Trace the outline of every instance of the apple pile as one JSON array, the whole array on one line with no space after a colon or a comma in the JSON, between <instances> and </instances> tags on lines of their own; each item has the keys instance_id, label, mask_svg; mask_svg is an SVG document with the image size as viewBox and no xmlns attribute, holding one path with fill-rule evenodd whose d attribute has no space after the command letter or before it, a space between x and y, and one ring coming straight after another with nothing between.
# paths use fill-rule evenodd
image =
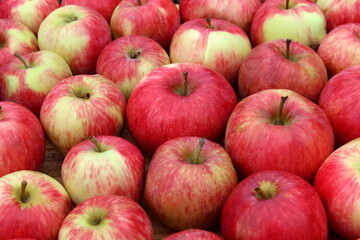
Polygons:
<instances>
[{"instance_id":1,"label":"apple pile","mask_svg":"<svg viewBox=\"0 0 360 240\"><path fill-rule=\"evenodd\" d=\"M35 239L39 240L76 239L154 239L153 217L172 229L174 233L164 239L297 240L360 239L360 0L181 0L176 2L169 0L0 0L0 239ZM59 180L43 173L47 141L63 158Z\"/></svg>"}]
</instances>

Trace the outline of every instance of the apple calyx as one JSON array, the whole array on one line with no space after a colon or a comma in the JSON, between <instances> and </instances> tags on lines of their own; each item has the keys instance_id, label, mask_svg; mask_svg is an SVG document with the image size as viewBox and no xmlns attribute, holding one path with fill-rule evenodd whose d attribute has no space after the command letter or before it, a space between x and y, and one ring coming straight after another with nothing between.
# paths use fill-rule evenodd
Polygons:
<instances>
[{"instance_id":1,"label":"apple calyx","mask_svg":"<svg viewBox=\"0 0 360 240\"><path fill-rule=\"evenodd\" d=\"M283 96L282 95L281 100L278 113L276 118L275 119L274 124L277 125L285 125L283 117L283 110L285 103L288 98L288 96Z\"/></svg>"},{"instance_id":2,"label":"apple calyx","mask_svg":"<svg viewBox=\"0 0 360 240\"><path fill-rule=\"evenodd\" d=\"M93 136L92 136L88 138L96 147L99 153L100 152L105 152L106 150L98 140Z\"/></svg>"},{"instance_id":3,"label":"apple calyx","mask_svg":"<svg viewBox=\"0 0 360 240\"><path fill-rule=\"evenodd\" d=\"M141 56L141 51L130 50L129 53L129 57L132 59L136 59Z\"/></svg>"},{"instance_id":4,"label":"apple calyx","mask_svg":"<svg viewBox=\"0 0 360 240\"><path fill-rule=\"evenodd\" d=\"M201 163L200 159L200 155L204 145L206 141L206 139L204 138L200 138L198 147L197 148L194 158L191 162L193 164L199 164Z\"/></svg>"},{"instance_id":5,"label":"apple calyx","mask_svg":"<svg viewBox=\"0 0 360 240\"><path fill-rule=\"evenodd\" d=\"M285 58L288 60L290 60L290 45L292 41L291 39L286 39L286 47Z\"/></svg>"},{"instance_id":6,"label":"apple calyx","mask_svg":"<svg viewBox=\"0 0 360 240\"><path fill-rule=\"evenodd\" d=\"M254 190L255 196L260 199L270 199L272 196L264 191L262 188L258 187L257 186Z\"/></svg>"},{"instance_id":7,"label":"apple calyx","mask_svg":"<svg viewBox=\"0 0 360 240\"><path fill-rule=\"evenodd\" d=\"M86 93L81 92L83 93L80 93L76 96L79 98L85 99L89 99L90 97L90 93L86 92Z\"/></svg>"},{"instance_id":8,"label":"apple calyx","mask_svg":"<svg viewBox=\"0 0 360 240\"><path fill-rule=\"evenodd\" d=\"M26 187L28 183L24 180L23 180L21 184L20 193L20 199L22 203L26 203L28 201L29 197L26 193Z\"/></svg>"},{"instance_id":9,"label":"apple calyx","mask_svg":"<svg viewBox=\"0 0 360 240\"><path fill-rule=\"evenodd\" d=\"M207 23L209 28L212 29L214 29L214 27L211 22L211 19L210 18L206 18Z\"/></svg>"},{"instance_id":10,"label":"apple calyx","mask_svg":"<svg viewBox=\"0 0 360 240\"><path fill-rule=\"evenodd\" d=\"M15 52L14 55L21 60L21 61L27 70L29 67L29 66L22 56L17 52Z\"/></svg>"},{"instance_id":11,"label":"apple calyx","mask_svg":"<svg viewBox=\"0 0 360 240\"><path fill-rule=\"evenodd\" d=\"M92 216L92 217L89 222L90 222L91 225L99 225L101 223L102 219L101 217L97 216Z\"/></svg>"}]
</instances>

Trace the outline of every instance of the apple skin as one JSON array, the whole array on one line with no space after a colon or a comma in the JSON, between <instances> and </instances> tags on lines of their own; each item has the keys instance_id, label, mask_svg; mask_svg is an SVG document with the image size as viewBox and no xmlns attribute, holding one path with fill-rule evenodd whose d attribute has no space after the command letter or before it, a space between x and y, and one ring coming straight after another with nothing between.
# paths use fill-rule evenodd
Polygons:
<instances>
[{"instance_id":1,"label":"apple skin","mask_svg":"<svg viewBox=\"0 0 360 240\"><path fill-rule=\"evenodd\" d=\"M152 157L145 182L144 199L154 215L165 224L174 229L179 230L194 228L206 229L213 226L219 221L222 207L227 197L238 182L236 173L234 167L228 154L220 145L207 139L199 151L200 137L185 136L169 140L160 146ZM199 161L195 163L197 153Z\"/></svg>"},{"instance_id":2,"label":"apple skin","mask_svg":"<svg viewBox=\"0 0 360 240\"><path fill-rule=\"evenodd\" d=\"M254 46L256 46L262 43L278 39L284 39L288 38L301 43L314 49L317 49L321 40L326 36L326 21L323 13L316 3L306 0L292 0L289 5L289 9L284 8L286 0L273 0L271 1L267 1L261 5L255 14L253 20L251 27L251 36Z\"/></svg>"},{"instance_id":3,"label":"apple skin","mask_svg":"<svg viewBox=\"0 0 360 240\"><path fill-rule=\"evenodd\" d=\"M2 231L0 231L0 239L17 238L35 238L41 240L56 240L62 223L66 216L72 209L71 201L66 191L61 184L51 177L43 173L32 171L24 170L11 173L0 178L0 223L2 227ZM24 179L28 183L25 191L29 196L26 203L21 202L20 193L21 184Z\"/></svg>"},{"instance_id":4,"label":"apple skin","mask_svg":"<svg viewBox=\"0 0 360 240\"><path fill-rule=\"evenodd\" d=\"M359 37L360 33L360 23L351 23L347 24L341 25L335 28L325 37L321 43L317 52L322 59L326 66L330 77L331 76L335 75L345 69L354 66L360 65L360 41Z\"/></svg>"},{"instance_id":5,"label":"apple skin","mask_svg":"<svg viewBox=\"0 0 360 240\"><path fill-rule=\"evenodd\" d=\"M111 42L111 31L109 25L100 13L92 9L75 5L68 5L59 8L50 13L40 26L38 33L38 42L40 50L49 50L58 54L64 58L69 65L74 75L85 74L91 74L96 72L96 62L98 57L105 46Z\"/></svg>"},{"instance_id":6,"label":"apple skin","mask_svg":"<svg viewBox=\"0 0 360 240\"><path fill-rule=\"evenodd\" d=\"M360 127L359 123L360 113L360 66L355 66L346 69L331 78L330 80L324 88L320 96L319 105L323 110L329 119L334 131L336 145L340 146L356 138L360 138Z\"/></svg>"},{"instance_id":7,"label":"apple skin","mask_svg":"<svg viewBox=\"0 0 360 240\"><path fill-rule=\"evenodd\" d=\"M53 11L59 7L59 0L30 0L32 1L26 0L2 0L0 7L0 18L10 18L20 22L25 25L37 36L39 26L46 17Z\"/></svg>"},{"instance_id":8,"label":"apple skin","mask_svg":"<svg viewBox=\"0 0 360 240\"><path fill-rule=\"evenodd\" d=\"M61 6L72 5L78 5L90 8L95 10L101 14L105 19L110 24L110 20L114 10L116 7L122 0L106 0L98 1L78 0L62 0L61 2Z\"/></svg>"},{"instance_id":9,"label":"apple skin","mask_svg":"<svg viewBox=\"0 0 360 240\"><path fill-rule=\"evenodd\" d=\"M189 230L184 230L170 235L164 238L163 240L224 240L221 237L211 232L205 230L199 229L187 229Z\"/></svg>"},{"instance_id":10,"label":"apple skin","mask_svg":"<svg viewBox=\"0 0 360 240\"><path fill-rule=\"evenodd\" d=\"M0 177L9 173L21 170L40 170L42 166L45 156L45 139L42 127L38 119L27 109L21 105L13 102L4 101L0 101Z\"/></svg>"},{"instance_id":11,"label":"apple skin","mask_svg":"<svg viewBox=\"0 0 360 240\"><path fill-rule=\"evenodd\" d=\"M125 36L117 39L107 45L101 53L97 61L96 72L101 75L113 81L123 93L126 99L128 99L133 90L142 77L156 68L165 65L170 64L170 58L164 49L156 42L148 37L140 36ZM135 54L139 52L139 57Z\"/></svg>"},{"instance_id":12,"label":"apple skin","mask_svg":"<svg viewBox=\"0 0 360 240\"><path fill-rule=\"evenodd\" d=\"M285 58L286 50L286 40L280 39L261 44L254 48L245 58L240 67L238 80L239 94L243 98L260 91L267 89L290 89L317 103L320 93L326 84L328 79L327 74L327 70L322 60L313 49L295 41L291 42L289 48L289 59Z\"/></svg>"},{"instance_id":13,"label":"apple skin","mask_svg":"<svg viewBox=\"0 0 360 240\"><path fill-rule=\"evenodd\" d=\"M26 61L29 68L26 68L22 62L17 58L4 65L0 70L0 99L16 102L26 107L34 113L38 117L39 117L41 106L46 96L55 85L61 80L72 76L71 70L64 59L57 54L49 51L37 51L21 57Z\"/></svg>"},{"instance_id":14,"label":"apple skin","mask_svg":"<svg viewBox=\"0 0 360 240\"><path fill-rule=\"evenodd\" d=\"M360 161L359 157L360 153L360 137L347 143L336 150L330 155L322 165L316 175L314 185L325 207L328 217L330 227L337 233L347 239L356 239L360 237L359 215L360 207L358 203L360 199L359 195L360 183L358 171L360 165Z\"/></svg>"},{"instance_id":15,"label":"apple skin","mask_svg":"<svg viewBox=\"0 0 360 240\"><path fill-rule=\"evenodd\" d=\"M140 7L137 0L123 0L115 9L112 16L110 24L112 33L115 39L122 36L135 35L147 36L159 43L165 50L169 49L170 44L173 34L180 25L180 16L179 11L173 2L168 0L140 0L142 5Z\"/></svg>"},{"instance_id":16,"label":"apple skin","mask_svg":"<svg viewBox=\"0 0 360 240\"><path fill-rule=\"evenodd\" d=\"M195 136L204 137L213 141L221 141L225 130L226 124L233 108L235 107L237 101L235 92L225 78L218 73L199 64L182 63L168 65L155 69L144 77L135 88L128 101L127 110L127 124L132 135L139 146L151 155L163 143L173 138L183 136ZM188 72L187 89L187 96L181 96L179 90L183 88L183 72Z\"/></svg>"},{"instance_id":17,"label":"apple skin","mask_svg":"<svg viewBox=\"0 0 360 240\"><path fill-rule=\"evenodd\" d=\"M124 96L113 82L99 75L77 75L61 81L51 90L44 100L40 113L40 119L45 132L52 145L64 156L74 146L83 140L91 136L106 135L119 135L125 120L125 112L126 104Z\"/></svg>"},{"instance_id":18,"label":"apple skin","mask_svg":"<svg viewBox=\"0 0 360 240\"><path fill-rule=\"evenodd\" d=\"M340 1L336 0L318 0L317 5L321 8L324 13L326 19L327 31L329 32L336 27L344 24L351 23L360 23L360 0L344 0Z\"/></svg>"},{"instance_id":19,"label":"apple skin","mask_svg":"<svg viewBox=\"0 0 360 240\"><path fill-rule=\"evenodd\" d=\"M0 67L9 61L13 58L17 58L13 54L16 52L23 55L33 52L38 51L38 44L37 39L33 32L29 28L22 24L14 20L10 19L0 19Z\"/></svg>"},{"instance_id":20,"label":"apple skin","mask_svg":"<svg viewBox=\"0 0 360 240\"><path fill-rule=\"evenodd\" d=\"M225 141L225 148L231 157L239 176L245 177L262 170L282 170L294 173L311 182L323 161L331 154L334 149L334 136L330 123L325 114L318 105L298 94L290 90L280 89L269 89L251 95L239 102L233 111L229 119L226 130ZM283 112L284 125L276 125L274 122L279 109L282 96L288 96Z\"/></svg>"},{"instance_id":21,"label":"apple skin","mask_svg":"<svg viewBox=\"0 0 360 240\"><path fill-rule=\"evenodd\" d=\"M233 85L237 81L240 65L245 56L251 51L251 43L245 32L239 27L225 20L214 19L210 19L213 30L209 25L206 19L194 19L182 24L175 33L172 39L170 47L170 58L172 63L179 63L184 62L201 64L220 73Z\"/></svg>"},{"instance_id":22,"label":"apple skin","mask_svg":"<svg viewBox=\"0 0 360 240\"><path fill-rule=\"evenodd\" d=\"M314 188L307 182L295 174L283 171L262 171L249 176L238 184L227 199L223 208L221 220L221 231L224 238L231 240L258 240L262 239L275 240L283 240L287 239L300 240L327 240L328 232L326 213L319 197ZM268 199L262 199L254 190L259 187L271 197Z\"/></svg>"},{"instance_id":23,"label":"apple skin","mask_svg":"<svg viewBox=\"0 0 360 240\"><path fill-rule=\"evenodd\" d=\"M153 233L150 220L146 213L139 204L127 197L114 195L104 195L88 199L75 207L65 219L61 227L58 240L77 239L85 239L89 240L104 239L126 239L153 240ZM99 217L101 220L98 225L92 225L91 222L94 216Z\"/></svg>"},{"instance_id":24,"label":"apple skin","mask_svg":"<svg viewBox=\"0 0 360 240\"><path fill-rule=\"evenodd\" d=\"M78 204L92 197L109 194L126 196L138 202L141 201L145 170L145 162L141 152L135 145L124 139L114 136L97 136L96 139L100 145L100 152L95 144L88 139L74 146L67 154L63 162L61 170L61 178L66 189L74 203Z\"/></svg>"}]
</instances>

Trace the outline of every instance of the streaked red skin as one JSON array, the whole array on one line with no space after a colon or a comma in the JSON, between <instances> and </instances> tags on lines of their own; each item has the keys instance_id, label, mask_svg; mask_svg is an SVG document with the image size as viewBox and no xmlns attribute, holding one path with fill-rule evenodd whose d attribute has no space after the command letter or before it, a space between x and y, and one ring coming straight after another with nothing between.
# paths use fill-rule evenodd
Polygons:
<instances>
[{"instance_id":1,"label":"streaked red skin","mask_svg":"<svg viewBox=\"0 0 360 240\"><path fill-rule=\"evenodd\" d=\"M205 230L199 229L187 229L189 230L184 230L170 235L164 238L163 240L222 240L224 239L214 233Z\"/></svg>"},{"instance_id":2,"label":"streaked red skin","mask_svg":"<svg viewBox=\"0 0 360 240\"><path fill-rule=\"evenodd\" d=\"M42 166L45 156L45 140L42 127L38 119L26 108L16 103L4 101L0 101L1 110L0 111L0 177L9 173L21 170L40 170Z\"/></svg>"},{"instance_id":3,"label":"streaked red skin","mask_svg":"<svg viewBox=\"0 0 360 240\"><path fill-rule=\"evenodd\" d=\"M51 12L59 7L59 0L43 0L39 2L36 8L30 10L28 7L27 9L28 12L24 13L19 10L18 8L25 4L29 0L2 0L0 8L0 18L10 18L20 22L25 25L36 35L39 27L41 23ZM36 25L30 25L25 21L21 21L21 17L25 14L31 14L32 17L36 19Z\"/></svg>"},{"instance_id":4,"label":"streaked red skin","mask_svg":"<svg viewBox=\"0 0 360 240\"><path fill-rule=\"evenodd\" d=\"M289 50L290 60L285 58L286 46L285 39L263 43L257 46L245 58L240 67L238 81L239 92L241 97L245 97L265 89L290 89L311 100L317 102L321 92L328 80L326 67L322 60L313 49L295 41L291 42Z\"/></svg>"},{"instance_id":5,"label":"streaked red skin","mask_svg":"<svg viewBox=\"0 0 360 240\"><path fill-rule=\"evenodd\" d=\"M346 239L357 239L360 235L360 227L356 219L359 217L359 207L358 203L360 198L359 195L360 184L358 171L360 150L360 139L356 139L344 145L331 154L322 165L316 175L314 186L321 198L327 212L330 227L337 233Z\"/></svg>"},{"instance_id":6,"label":"streaked red skin","mask_svg":"<svg viewBox=\"0 0 360 240\"><path fill-rule=\"evenodd\" d=\"M113 13L110 26L113 36L116 38L127 35L137 35L148 36L160 44L165 50L169 49L170 44L172 37L176 30L180 25L180 15L178 9L172 1L164 0L141 0L142 6L138 5L137 0L123 0L115 9ZM129 27L128 21L131 25L130 32L125 32ZM163 15L162 11L166 12L166 16Z\"/></svg>"},{"instance_id":7,"label":"streaked red skin","mask_svg":"<svg viewBox=\"0 0 360 240\"><path fill-rule=\"evenodd\" d=\"M225 1L213 0L182 0L179 4L179 9L182 22L200 18L205 18L210 17L210 18L226 20L233 23L242 28L245 32L249 33L252 20L255 13L261 4L261 0L229 0Z\"/></svg>"},{"instance_id":8,"label":"streaked red skin","mask_svg":"<svg viewBox=\"0 0 360 240\"><path fill-rule=\"evenodd\" d=\"M347 68L354 66L360 65L360 23L350 23L348 24L340 25L332 30L322 41L317 52L322 59L326 66L330 77L338 73Z\"/></svg>"},{"instance_id":9,"label":"streaked red skin","mask_svg":"<svg viewBox=\"0 0 360 240\"><path fill-rule=\"evenodd\" d=\"M290 90L278 90L270 89L253 94L239 102L233 111L228 121L225 138L225 149L229 152L239 176L245 177L262 170L282 170L294 173L311 182L315 176L316 172L325 159L331 154L334 149L334 135L329 121L324 113L319 106L302 96ZM283 115L285 118L286 125L275 125L273 122L279 110L281 96L289 96L284 106Z\"/></svg>"},{"instance_id":10,"label":"streaked red skin","mask_svg":"<svg viewBox=\"0 0 360 240\"><path fill-rule=\"evenodd\" d=\"M13 58L17 58L13 55L16 51L17 52L24 55L38 50L37 40L35 35L24 25L13 20L9 19L0 19L0 41L2 45L0 49L0 67L5 63L9 61ZM17 29L22 32L27 32L33 35L33 40L30 44L24 43L21 44L18 48L14 49L10 45L12 41L14 41L19 37L12 35L9 32L10 29ZM17 41L21 40L22 39L18 39Z\"/></svg>"},{"instance_id":11,"label":"streaked red skin","mask_svg":"<svg viewBox=\"0 0 360 240\"><path fill-rule=\"evenodd\" d=\"M96 184L95 188L103 195L104 193L103 188L109 189L108 194L126 196L140 203L141 201L143 185L145 173L145 163L143 155L135 145L126 140L119 137L102 135L104 136L95 136L99 143L109 150L115 150L123 159L120 164L126 165L130 171L123 174L128 176L125 182L120 182L116 177L110 162L103 159L101 164L97 165L89 159L87 160L89 163L86 175L90 175L90 179L84 176L84 186L88 185L93 186ZM85 140L73 147L66 156L63 162L61 170L61 177L66 188L66 182L71 180L68 174L82 174L79 171L77 162L81 160L83 161L79 155L86 152L98 152L96 146L89 140ZM113 176L113 179L108 178L104 179L100 179L97 174L100 172L107 172L109 177ZM96 183L94 184L87 184L86 181L91 181Z\"/></svg>"},{"instance_id":12,"label":"streaked red skin","mask_svg":"<svg viewBox=\"0 0 360 240\"><path fill-rule=\"evenodd\" d=\"M90 218L91 210L97 209L101 209L107 212L106 217L103 219L107 221L106 225L109 229L109 231L104 231L103 237L115 239L139 239L153 240L153 232L150 220L146 213L138 203L124 196L108 195L104 195L102 196L96 197L89 199L75 207L65 219L61 227L59 234L59 240L66 239L86 239L90 240L101 239L98 233L102 226L93 226L89 224L86 228L77 225L77 224L74 220L76 216L81 216L86 219ZM70 238L64 236L62 231L65 228L71 229Z\"/></svg>"},{"instance_id":13,"label":"streaked red skin","mask_svg":"<svg viewBox=\"0 0 360 240\"><path fill-rule=\"evenodd\" d=\"M283 171L263 171L254 174L248 177L239 183L227 199L222 211L221 226L221 231L224 238L230 240L260 240L264 239L273 240L283 240L287 239L302 240L327 240L328 232L326 213L319 197L315 190L310 184L294 174ZM271 199L261 199L255 196L254 189L259 186L264 181L272 183L277 186L277 192Z\"/></svg>"},{"instance_id":14,"label":"streaked red skin","mask_svg":"<svg viewBox=\"0 0 360 240\"><path fill-rule=\"evenodd\" d=\"M57 186L40 175L43 173L28 171L18 171L11 174L16 175L19 182L13 182L6 176L0 178L0 225L1 223L0 239L23 238L34 238L40 240L57 240L59 230L63 221L72 208L70 197L66 193L65 189L59 190L59 187L63 188L57 181ZM28 184L26 188L29 195L29 199L40 196L48 198L46 202L40 203L35 200L26 204L20 202L19 186L22 180L26 180ZM40 192L30 191L32 185L42 190Z\"/></svg>"},{"instance_id":15,"label":"streaked red skin","mask_svg":"<svg viewBox=\"0 0 360 240\"><path fill-rule=\"evenodd\" d=\"M106 20L109 24L113 12L116 7L122 0L106 0L98 1L78 0L62 0L61 5L61 6L70 5L78 5L86 7L91 8L99 12Z\"/></svg>"},{"instance_id":16,"label":"streaked red skin","mask_svg":"<svg viewBox=\"0 0 360 240\"><path fill-rule=\"evenodd\" d=\"M143 78L137 86L128 100L127 111L127 121L129 129L136 142L145 150L150 154L153 154L157 148L166 141L179 136L195 136L204 137L210 140L216 141L220 141L224 133L227 121L231 113L237 102L235 93L231 86L223 76L201 65L186 63L180 63L158 68L154 70ZM187 96L181 96L174 92L175 88L180 88L183 84L183 72L188 72L188 85L191 89Z\"/></svg>"},{"instance_id":17,"label":"streaked red skin","mask_svg":"<svg viewBox=\"0 0 360 240\"><path fill-rule=\"evenodd\" d=\"M360 66L355 66L344 70L330 79L326 86L324 88L320 96L319 105L323 110L329 119L333 129L337 146L340 146L356 138L360 137L360 126L359 122L360 116Z\"/></svg>"}]
</instances>

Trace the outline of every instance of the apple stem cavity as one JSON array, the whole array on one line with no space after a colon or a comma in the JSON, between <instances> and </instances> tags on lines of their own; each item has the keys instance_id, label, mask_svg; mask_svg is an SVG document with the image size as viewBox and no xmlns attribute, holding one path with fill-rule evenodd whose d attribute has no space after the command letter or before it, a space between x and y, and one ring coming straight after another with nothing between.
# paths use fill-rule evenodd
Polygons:
<instances>
[{"instance_id":1,"label":"apple stem cavity","mask_svg":"<svg viewBox=\"0 0 360 240\"><path fill-rule=\"evenodd\" d=\"M286 39L286 48L285 57L288 61L290 57L290 45L292 41L291 39Z\"/></svg>"},{"instance_id":2,"label":"apple stem cavity","mask_svg":"<svg viewBox=\"0 0 360 240\"><path fill-rule=\"evenodd\" d=\"M89 99L90 97L90 93L80 93L78 96L78 98Z\"/></svg>"},{"instance_id":3,"label":"apple stem cavity","mask_svg":"<svg viewBox=\"0 0 360 240\"><path fill-rule=\"evenodd\" d=\"M254 189L255 195L256 197L260 199L269 199L272 197L264 191L264 190L259 187L257 187Z\"/></svg>"},{"instance_id":4,"label":"apple stem cavity","mask_svg":"<svg viewBox=\"0 0 360 240\"><path fill-rule=\"evenodd\" d=\"M29 66L22 56L17 52L15 52L14 55L21 60L21 61L27 70L29 67Z\"/></svg>"},{"instance_id":5,"label":"apple stem cavity","mask_svg":"<svg viewBox=\"0 0 360 240\"><path fill-rule=\"evenodd\" d=\"M200 155L204 145L206 141L206 139L204 138L200 138L198 147L196 151L194 159L192 163L195 164L199 164L200 162Z\"/></svg>"},{"instance_id":6,"label":"apple stem cavity","mask_svg":"<svg viewBox=\"0 0 360 240\"><path fill-rule=\"evenodd\" d=\"M139 51L132 51L129 53L129 57L132 59L137 59L139 56L140 58L141 52Z\"/></svg>"},{"instance_id":7,"label":"apple stem cavity","mask_svg":"<svg viewBox=\"0 0 360 240\"><path fill-rule=\"evenodd\" d=\"M285 125L283 117L283 110L285 103L288 98L288 96L282 96L281 99L280 105L279 109L278 114L275 121L275 125Z\"/></svg>"},{"instance_id":8,"label":"apple stem cavity","mask_svg":"<svg viewBox=\"0 0 360 240\"><path fill-rule=\"evenodd\" d=\"M188 76L188 72L184 72L182 73L183 75L183 87L182 89L183 91L181 95L183 96L187 96L188 95L187 90L187 84Z\"/></svg>"},{"instance_id":9,"label":"apple stem cavity","mask_svg":"<svg viewBox=\"0 0 360 240\"><path fill-rule=\"evenodd\" d=\"M102 219L98 216L93 216L90 222L92 225L99 225L101 223Z\"/></svg>"},{"instance_id":10,"label":"apple stem cavity","mask_svg":"<svg viewBox=\"0 0 360 240\"><path fill-rule=\"evenodd\" d=\"M24 180L23 180L21 184L20 194L20 198L21 202L26 203L28 200L28 196L26 196L26 187L28 183Z\"/></svg>"},{"instance_id":11,"label":"apple stem cavity","mask_svg":"<svg viewBox=\"0 0 360 240\"><path fill-rule=\"evenodd\" d=\"M100 142L93 136L92 136L90 137L89 138L89 139L96 147L99 153L100 152L104 152L105 150L102 146Z\"/></svg>"},{"instance_id":12,"label":"apple stem cavity","mask_svg":"<svg viewBox=\"0 0 360 240\"><path fill-rule=\"evenodd\" d=\"M214 27L211 22L211 19L210 18L206 18L207 23L209 28L212 29L214 29Z\"/></svg>"}]
</instances>

